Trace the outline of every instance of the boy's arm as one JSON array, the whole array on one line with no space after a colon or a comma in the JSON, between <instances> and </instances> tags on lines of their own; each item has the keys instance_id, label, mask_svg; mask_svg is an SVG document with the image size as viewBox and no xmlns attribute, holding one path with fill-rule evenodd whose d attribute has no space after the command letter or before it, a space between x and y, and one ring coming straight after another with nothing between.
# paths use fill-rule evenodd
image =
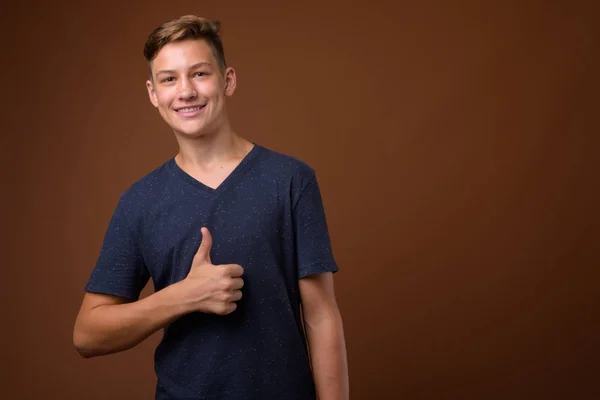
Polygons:
<instances>
[{"instance_id":1,"label":"boy's arm","mask_svg":"<svg viewBox=\"0 0 600 400\"><path fill-rule=\"evenodd\" d=\"M187 277L183 280L173 284L143 299L131 302L120 296L92 293L86 293L74 326L73 339L74 345L83 357L90 357L114 353L132 348L152 334L184 314L195 311L224 315L232 312L237 308L236 303L241 297L243 267L235 264L221 265L213 265L210 258L210 252L212 245L212 237L208 229L202 228L203 239L195 255Z\"/></svg>"},{"instance_id":2,"label":"boy's arm","mask_svg":"<svg viewBox=\"0 0 600 400\"><path fill-rule=\"evenodd\" d=\"M303 315L310 353L316 389L320 400L349 400L349 388L347 360L342 320L335 298L333 279L332 273L328 272L311 275L300 280L299 285L302 304Z\"/></svg>"},{"instance_id":3,"label":"boy's arm","mask_svg":"<svg viewBox=\"0 0 600 400\"><path fill-rule=\"evenodd\" d=\"M86 293L76 320L73 335L73 343L80 354L85 358L115 353L132 348L166 325L187 312L178 297L174 286L170 286L141 300L131 302L122 297L93 293Z\"/></svg>"}]
</instances>

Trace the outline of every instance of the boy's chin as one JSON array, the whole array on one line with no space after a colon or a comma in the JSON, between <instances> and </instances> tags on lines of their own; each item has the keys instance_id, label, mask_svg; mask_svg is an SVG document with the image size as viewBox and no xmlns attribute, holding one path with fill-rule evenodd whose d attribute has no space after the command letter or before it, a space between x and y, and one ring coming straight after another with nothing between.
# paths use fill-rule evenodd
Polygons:
<instances>
[{"instance_id":1,"label":"boy's chin","mask_svg":"<svg viewBox=\"0 0 600 400\"><path fill-rule=\"evenodd\" d=\"M209 134L206 129L202 128L191 129L187 129L179 127L173 127L174 132L178 135L183 137L190 138L196 138L208 136Z\"/></svg>"}]
</instances>

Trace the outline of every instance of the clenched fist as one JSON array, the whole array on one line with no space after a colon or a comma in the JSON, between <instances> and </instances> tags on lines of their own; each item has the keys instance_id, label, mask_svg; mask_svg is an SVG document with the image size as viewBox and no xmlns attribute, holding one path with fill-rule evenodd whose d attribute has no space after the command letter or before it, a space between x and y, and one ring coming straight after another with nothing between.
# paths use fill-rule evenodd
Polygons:
<instances>
[{"instance_id":1,"label":"clenched fist","mask_svg":"<svg viewBox=\"0 0 600 400\"><path fill-rule=\"evenodd\" d=\"M242 296L241 288L244 284L242 277L243 269L240 265L232 264L215 265L211 263L210 253L212 246L212 236L207 228L202 228L202 241L193 259L190 271L183 281L185 303L194 311L224 315L231 313L237 308L236 301L240 300Z\"/></svg>"}]
</instances>

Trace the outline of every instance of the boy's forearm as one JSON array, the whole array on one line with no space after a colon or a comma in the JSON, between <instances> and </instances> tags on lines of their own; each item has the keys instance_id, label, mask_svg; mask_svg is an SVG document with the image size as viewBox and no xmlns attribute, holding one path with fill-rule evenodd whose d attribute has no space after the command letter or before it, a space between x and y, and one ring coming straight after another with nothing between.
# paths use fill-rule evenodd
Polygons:
<instances>
[{"instance_id":1,"label":"boy's forearm","mask_svg":"<svg viewBox=\"0 0 600 400\"><path fill-rule=\"evenodd\" d=\"M349 400L349 393L348 370L345 342L341 317L339 315L335 318L325 319L312 326L307 324L306 331L308 339L314 378L319 400Z\"/></svg>"},{"instance_id":2,"label":"boy's forearm","mask_svg":"<svg viewBox=\"0 0 600 400\"><path fill-rule=\"evenodd\" d=\"M114 353L130 349L186 312L177 299L176 290L170 286L143 299L130 303L101 305L88 311L77 320L74 335L75 344L80 354L86 358Z\"/></svg>"}]
</instances>

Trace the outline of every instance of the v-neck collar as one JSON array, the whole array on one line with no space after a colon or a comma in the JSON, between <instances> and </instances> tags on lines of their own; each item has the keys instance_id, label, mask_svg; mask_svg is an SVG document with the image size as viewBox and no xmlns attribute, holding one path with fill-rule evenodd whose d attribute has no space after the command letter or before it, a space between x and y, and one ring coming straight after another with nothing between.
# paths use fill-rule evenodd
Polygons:
<instances>
[{"instance_id":1,"label":"v-neck collar","mask_svg":"<svg viewBox=\"0 0 600 400\"><path fill-rule=\"evenodd\" d=\"M175 160L175 155L169 160L168 165L175 175L181 178L196 188L211 194L215 194L223 190L228 186L230 186L243 171L249 166L251 161L257 156L261 148L262 147L252 141L253 146L249 152L244 157L227 177L222 181L218 187L213 188L196 179L179 167Z\"/></svg>"}]
</instances>

